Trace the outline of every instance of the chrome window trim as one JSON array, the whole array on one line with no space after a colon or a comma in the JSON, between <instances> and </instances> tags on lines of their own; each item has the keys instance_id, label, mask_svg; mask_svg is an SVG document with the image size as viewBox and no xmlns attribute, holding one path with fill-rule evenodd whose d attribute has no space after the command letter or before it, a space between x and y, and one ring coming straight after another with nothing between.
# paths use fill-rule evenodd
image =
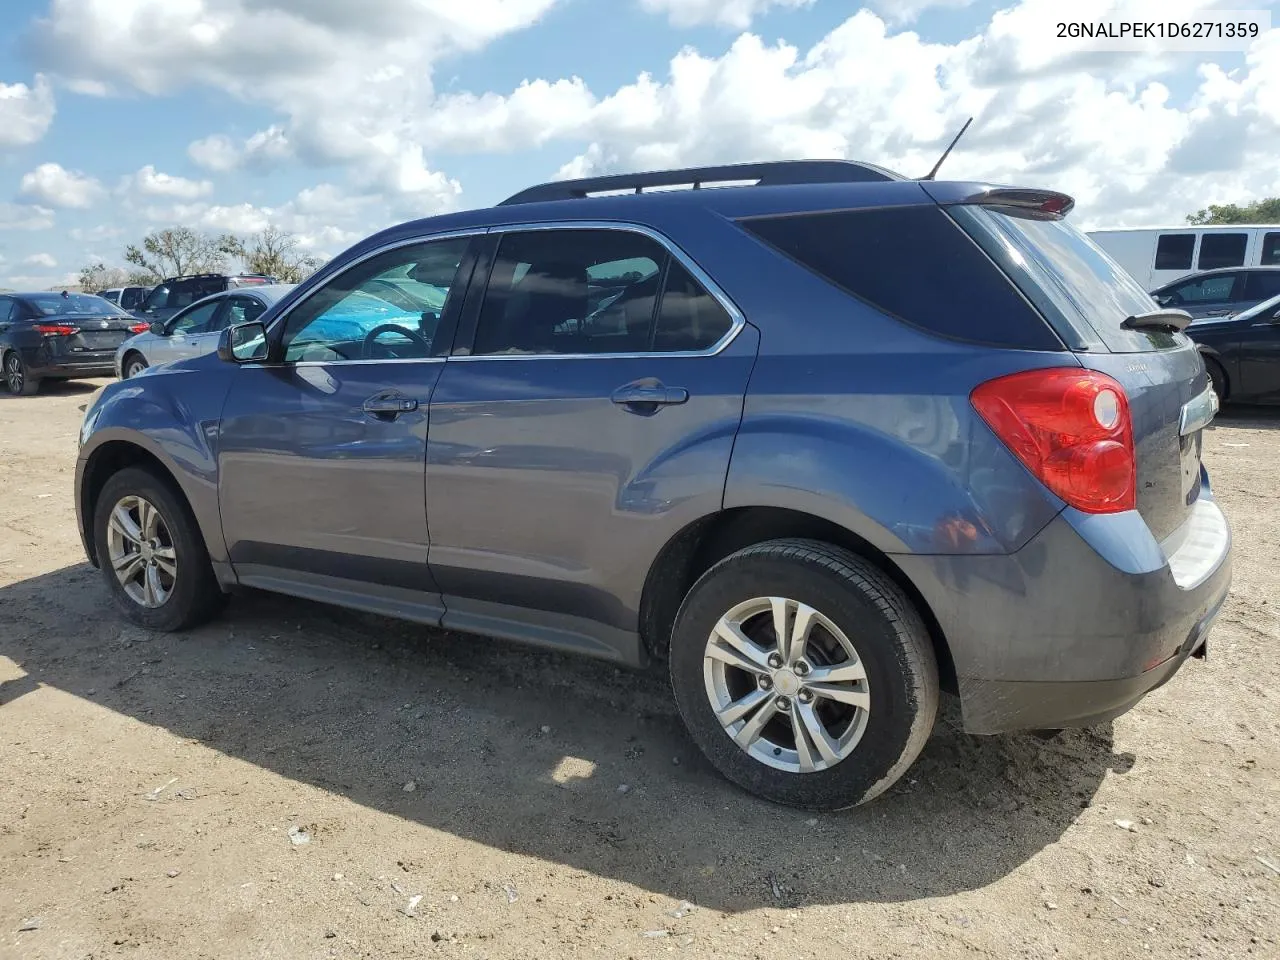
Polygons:
<instances>
[{"instance_id":1,"label":"chrome window trim","mask_svg":"<svg viewBox=\"0 0 1280 960\"><path fill-rule=\"evenodd\" d=\"M736 338L746 324L745 316L717 283L672 240L653 228L629 221L597 220L564 220L496 225L488 229L491 234L577 229L586 230L611 230L641 234L659 244L689 272L716 300L732 319L730 329L714 344L700 351L648 351L609 353L523 354L453 355L444 358L451 362L554 360L676 358L709 357L723 352Z\"/></svg>"}]
</instances>

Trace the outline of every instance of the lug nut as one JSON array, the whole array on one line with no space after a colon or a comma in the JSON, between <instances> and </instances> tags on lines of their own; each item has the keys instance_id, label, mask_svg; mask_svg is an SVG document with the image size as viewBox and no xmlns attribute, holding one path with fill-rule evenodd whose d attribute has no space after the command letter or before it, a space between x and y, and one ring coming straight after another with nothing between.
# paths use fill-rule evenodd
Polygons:
<instances>
[{"instance_id":1,"label":"lug nut","mask_svg":"<svg viewBox=\"0 0 1280 960\"><path fill-rule=\"evenodd\" d=\"M770 690L773 686L773 682L771 678L767 676L761 676L758 681L760 689L765 690Z\"/></svg>"},{"instance_id":2,"label":"lug nut","mask_svg":"<svg viewBox=\"0 0 1280 960\"><path fill-rule=\"evenodd\" d=\"M793 670L797 676L803 677L809 674L811 669L807 662L803 660L798 660L794 666Z\"/></svg>"},{"instance_id":3,"label":"lug nut","mask_svg":"<svg viewBox=\"0 0 1280 960\"><path fill-rule=\"evenodd\" d=\"M783 665L783 661L780 655L775 653L769 655L768 661L769 666L774 669L780 669Z\"/></svg>"},{"instance_id":4,"label":"lug nut","mask_svg":"<svg viewBox=\"0 0 1280 960\"><path fill-rule=\"evenodd\" d=\"M776 698L775 703L776 708L780 711L788 711L791 705L789 697L780 696Z\"/></svg>"},{"instance_id":5,"label":"lug nut","mask_svg":"<svg viewBox=\"0 0 1280 960\"><path fill-rule=\"evenodd\" d=\"M806 689L799 692L798 697L801 703L808 704L812 703L814 699L814 694L810 691Z\"/></svg>"}]
</instances>

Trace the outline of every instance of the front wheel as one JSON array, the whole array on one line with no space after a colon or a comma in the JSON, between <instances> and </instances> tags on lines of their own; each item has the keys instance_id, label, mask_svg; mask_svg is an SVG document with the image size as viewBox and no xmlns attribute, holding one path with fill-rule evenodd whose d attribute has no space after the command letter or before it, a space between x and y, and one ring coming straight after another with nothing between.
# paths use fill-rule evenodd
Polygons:
<instances>
[{"instance_id":1,"label":"front wheel","mask_svg":"<svg viewBox=\"0 0 1280 960\"><path fill-rule=\"evenodd\" d=\"M919 755L932 729L938 703L938 672L932 645L921 617L903 591L877 567L847 550L811 540L778 540L751 546L726 558L701 577L685 599L673 632L669 670L680 712L696 744L721 773L749 791L776 802L820 810L842 809L871 800L892 785Z\"/></svg>"},{"instance_id":2,"label":"front wheel","mask_svg":"<svg viewBox=\"0 0 1280 960\"><path fill-rule=\"evenodd\" d=\"M148 368L148 363L139 354L131 354L127 359L124 366L124 379L130 379L139 375Z\"/></svg>"},{"instance_id":3,"label":"front wheel","mask_svg":"<svg viewBox=\"0 0 1280 960\"><path fill-rule=\"evenodd\" d=\"M1228 389L1225 371L1217 361L1206 357L1205 364L1210 380L1211 386L1218 399L1220 405L1226 403Z\"/></svg>"},{"instance_id":4,"label":"front wheel","mask_svg":"<svg viewBox=\"0 0 1280 960\"><path fill-rule=\"evenodd\" d=\"M187 505L171 485L144 468L129 467L108 478L99 496L94 513L94 539L99 565L118 609L129 620L150 630L175 631L195 626L213 616L222 598L200 530Z\"/></svg>"},{"instance_id":5,"label":"front wheel","mask_svg":"<svg viewBox=\"0 0 1280 960\"><path fill-rule=\"evenodd\" d=\"M20 396L28 396L33 395L38 391L40 384L39 379L31 377L19 353L15 350L11 350L4 358L4 379L7 387L12 394Z\"/></svg>"}]
</instances>

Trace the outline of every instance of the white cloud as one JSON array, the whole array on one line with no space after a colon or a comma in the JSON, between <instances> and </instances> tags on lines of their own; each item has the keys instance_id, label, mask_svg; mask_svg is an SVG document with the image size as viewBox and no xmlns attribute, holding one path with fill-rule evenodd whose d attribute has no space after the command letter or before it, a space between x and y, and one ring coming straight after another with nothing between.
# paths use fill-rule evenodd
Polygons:
<instances>
[{"instance_id":1,"label":"white cloud","mask_svg":"<svg viewBox=\"0 0 1280 960\"><path fill-rule=\"evenodd\" d=\"M125 181L125 188L134 190L141 195L151 197L167 197L179 200L193 200L207 195L213 191L213 184L207 180L196 181L159 172L153 165L146 165Z\"/></svg>"},{"instance_id":2,"label":"white cloud","mask_svg":"<svg viewBox=\"0 0 1280 960\"><path fill-rule=\"evenodd\" d=\"M225 172L241 167L266 170L271 169L294 157L294 150L283 128L276 124L254 134L239 144L225 135L217 134L195 141L188 146L188 154L194 162L212 171Z\"/></svg>"},{"instance_id":3,"label":"white cloud","mask_svg":"<svg viewBox=\"0 0 1280 960\"><path fill-rule=\"evenodd\" d=\"M50 85L43 75L37 74L31 86L21 83L10 84L0 83L0 148L25 146L38 142L46 133L56 112L55 100Z\"/></svg>"},{"instance_id":4,"label":"white cloud","mask_svg":"<svg viewBox=\"0 0 1280 960\"><path fill-rule=\"evenodd\" d=\"M0 230L14 230L37 231L52 228L55 222L54 211L38 205L6 203L0 202Z\"/></svg>"},{"instance_id":5,"label":"white cloud","mask_svg":"<svg viewBox=\"0 0 1280 960\"><path fill-rule=\"evenodd\" d=\"M203 168L216 172L227 172L236 168L240 161L240 152L229 137L219 134L215 134L193 142L187 147L187 153L192 160Z\"/></svg>"},{"instance_id":6,"label":"white cloud","mask_svg":"<svg viewBox=\"0 0 1280 960\"><path fill-rule=\"evenodd\" d=\"M47 253L41 252L27 256L21 261L23 266L40 267L48 269L56 268L57 262L53 256Z\"/></svg>"},{"instance_id":7,"label":"white cloud","mask_svg":"<svg viewBox=\"0 0 1280 960\"><path fill-rule=\"evenodd\" d=\"M21 178L20 189L22 195L52 207L85 208L92 206L104 193L102 186L95 178L76 171L69 171L56 163L48 162L39 165Z\"/></svg>"},{"instance_id":8,"label":"white cloud","mask_svg":"<svg viewBox=\"0 0 1280 960\"><path fill-rule=\"evenodd\" d=\"M877 13L890 23L898 25L912 23L926 10L941 8L959 9L971 6L976 0L864 0L862 5Z\"/></svg>"},{"instance_id":9,"label":"white cloud","mask_svg":"<svg viewBox=\"0 0 1280 960\"><path fill-rule=\"evenodd\" d=\"M124 235L125 231L122 227L105 224L90 228L73 228L67 232L70 239L79 243L93 243L116 239Z\"/></svg>"},{"instance_id":10,"label":"white cloud","mask_svg":"<svg viewBox=\"0 0 1280 960\"><path fill-rule=\"evenodd\" d=\"M812 5L816 0L640 0L641 7L651 13L666 15L674 27L686 27L709 24L735 29L744 29L749 27L754 18L765 13L772 7L794 9ZM921 2L921 0L907 0L907 2Z\"/></svg>"}]
</instances>

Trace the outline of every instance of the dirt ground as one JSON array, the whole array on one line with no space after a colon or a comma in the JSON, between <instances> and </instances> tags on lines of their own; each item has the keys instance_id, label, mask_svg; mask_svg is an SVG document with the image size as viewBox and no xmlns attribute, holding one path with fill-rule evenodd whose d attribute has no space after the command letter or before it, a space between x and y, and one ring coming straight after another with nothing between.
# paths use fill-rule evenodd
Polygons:
<instances>
[{"instance_id":1,"label":"dirt ground","mask_svg":"<svg viewBox=\"0 0 1280 960\"><path fill-rule=\"evenodd\" d=\"M1205 459L1236 534L1234 590L1204 663L1190 662L1173 681L1115 723L1044 742L1030 737L972 738L960 733L955 703L948 704L922 757L897 788L867 807L820 818L753 800L718 778L685 739L662 678L260 594L235 599L219 621L185 636L155 635L124 625L80 551L71 500L76 432L93 384L70 384L24 399L0 393L0 958L274 958L819 957L1280 957L1280 485L1280 415L1234 410L1207 433Z\"/></svg>"}]
</instances>

